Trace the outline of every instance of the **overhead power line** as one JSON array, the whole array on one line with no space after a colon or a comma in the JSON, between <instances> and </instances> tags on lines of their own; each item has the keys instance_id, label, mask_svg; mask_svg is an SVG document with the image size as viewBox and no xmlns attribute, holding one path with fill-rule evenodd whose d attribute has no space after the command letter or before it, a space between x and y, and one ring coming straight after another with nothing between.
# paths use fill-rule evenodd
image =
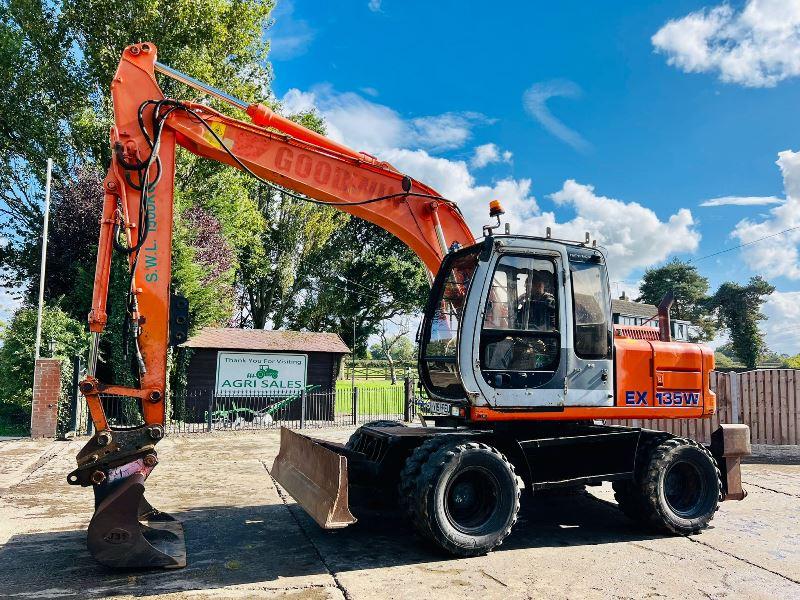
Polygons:
<instances>
[{"instance_id":1,"label":"overhead power line","mask_svg":"<svg viewBox=\"0 0 800 600\"><path fill-rule=\"evenodd\" d=\"M690 259L688 263L697 262L725 253L748 246L758 243L764 240L778 236L788 232L800 229L800 226L795 226L773 234L767 235L752 241L748 242L726 249L722 250L694 259Z\"/></svg>"}]
</instances>

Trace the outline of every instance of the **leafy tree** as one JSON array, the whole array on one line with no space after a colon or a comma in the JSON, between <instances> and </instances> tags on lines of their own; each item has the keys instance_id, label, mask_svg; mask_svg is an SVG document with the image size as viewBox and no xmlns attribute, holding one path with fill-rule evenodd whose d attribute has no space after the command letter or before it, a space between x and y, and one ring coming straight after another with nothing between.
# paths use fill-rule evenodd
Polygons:
<instances>
[{"instance_id":1,"label":"leafy tree","mask_svg":"<svg viewBox=\"0 0 800 600\"><path fill-rule=\"evenodd\" d=\"M759 364L764 365L770 365L774 366L777 365L783 367L788 359L789 355L781 354L766 347L764 347L759 357Z\"/></svg>"},{"instance_id":2,"label":"leafy tree","mask_svg":"<svg viewBox=\"0 0 800 600\"><path fill-rule=\"evenodd\" d=\"M5 87L0 103L0 233L7 241L0 250L0 283L26 291L29 298L36 293L42 209L41 204L45 157L56 157L46 299L58 298L62 309L83 322L89 309L102 193L97 185L109 161L108 128L111 122L110 82L123 48L133 42L151 40L158 45L159 59L249 101L267 96L272 72L265 60L268 46L262 34L274 2L267 0L173 0L167 4L133 0L122 5L111 0L0 0L0 82ZM195 325L226 321L230 313L236 248L244 245L241 222L223 220L242 212L242 202L223 210L224 202L246 187L247 176L218 164L199 160L184 152L179 152L176 201L175 288L189 297ZM108 369L108 365L122 365L119 342L127 283L124 258L116 255L110 286L108 332L102 345L100 372L109 382L130 383L126 368ZM159 81L166 95L191 100L200 100L200 94L166 78ZM230 189L234 191L215 198L207 195Z\"/></svg>"},{"instance_id":3,"label":"leafy tree","mask_svg":"<svg viewBox=\"0 0 800 600\"><path fill-rule=\"evenodd\" d=\"M0 0L0 85L3 91L0 95L0 230L11 243L29 243L38 236L41 220L41 207L38 193L44 177L46 157L55 157L57 169L67 169L74 154L86 148L86 143L68 124L79 119L87 104L86 82L74 56L75 35L60 20L58 3L41 0Z\"/></svg>"},{"instance_id":4,"label":"leafy tree","mask_svg":"<svg viewBox=\"0 0 800 600\"><path fill-rule=\"evenodd\" d=\"M706 307L706 302L709 289L708 279L700 275L695 266L678 259L674 259L662 267L646 270L640 288L640 296L637 301L658 305L663 297L670 291L675 292L675 302L672 307L671 312L673 318L689 321L698 326L702 332L700 339L709 340L713 338L715 333L715 321Z\"/></svg>"},{"instance_id":5,"label":"leafy tree","mask_svg":"<svg viewBox=\"0 0 800 600\"><path fill-rule=\"evenodd\" d=\"M416 359L416 350L414 342L410 339L407 333L402 335L397 334L386 336L390 345L390 353L395 361L408 361ZM386 344L380 341L370 346L369 350L370 358L381 360L387 360Z\"/></svg>"},{"instance_id":6,"label":"leafy tree","mask_svg":"<svg viewBox=\"0 0 800 600\"><path fill-rule=\"evenodd\" d=\"M715 357L717 361L717 366L731 364L734 366L742 366L743 362L738 356L732 342L728 342L716 348ZM791 359L788 354L780 354L764 346L758 358L758 365L778 365L789 368L788 364Z\"/></svg>"},{"instance_id":7,"label":"leafy tree","mask_svg":"<svg viewBox=\"0 0 800 600\"><path fill-rule=\"evenodd\" d=\"M215 216L196 204L190 204L187 208L177 213L174 226L172 260L172 275L175 289L189 300L190 326L193 330L206 325L224 325L229 319L233 309L234 257L230 242L223 236L221 223Z\"/></svg>"},{"instance_id":8,"label":"leafy tree","mask_svg":"<svg viewBox=\"0 0 800 600\"><path fill-rule=\"evenodd\" d=\"M751 278L746 286L733 282L723 283L708 303L709 308L716 312L718 325L728 330L730 335L732 348L735 353L749 369L755 369L765 349L763 335L758 328L758 322L766 318L760 310L768 295L776 289L761 277L757 276Z\"/></svg>"},{"instance_id":9,"label":"leafy tree","mask_svg":"<svg viewBox=\"0 0 800 600\"><path fill-rule=\"evenodd\" d=\"M719 371L729 370L737 366L741 366L739 363L726 354L716 351L715 354L715 369Z\"/></svg>"},{"instance_id":10,"label":"leafy tree","mask_svg":"<svg viewBox=\"0 0 800 600\"><path fill-rule=\"evenodd\" d=\"M376 358L387 360L389 364L391 383L394 386L397 382L395 366L396 361L410 358L413 354L414 350L413 344L407 336L410 330L410 325L408 319L404 319L398 326L398 330L393 334L389 334L386 322L381 323L378 334L380 343L373 346L370 350L371 354Z\"/></svg>"},{"instance_id":11,"label":"leafy tree","mask_svg":"<svg viewBox=\"0 0 800 600\"><path fill-rule=\"evenodd\" d=\"M287 320L293 328L337 332L359 357L366 354L368 338L378 332L381 322L401 316L417 313L423 308L429 289L424 267L408 248L398 239L375 225L354 217L345 226L335 232L324 246L306 262L306 270L298 274L305 284L305 291ZM356 329L354 343L353 333L354 323Z\"/></svg>"},{"instance_id":12,"label":"leafy tree","mask_svg":"<svg viewBox=\"0 0 800 600\"><path fill-rule=\"evenodd\" d=\"M2 332L3 345L0 349L0 420L19 423L29 421L32 394L35 353L35 336L37 312L34 308L22 307L15 313L10 323ZM55 339L55 356L67 357L84 352L88 343L88 335L84 332L85 326L57 307L48 306L43 312L42 337L43 355L46 355L47 341ZM66 389L70 379L62 372L62 383ZM64 361L67 369L70 361Z\"/></svg>"},{"instance_id":13,"label":"leafy tree","mask_svg":"<svg viewBox=\"0 0 800 600\"><path fill-rule=\"evenodd\" d=\"M308 290L309 280L302 275L325 266L309 264L317 255L335 231L347 221L347 215L334 209L311 204L279 192L261 188L258 203L266 225L259 237L259 244L242 248L239 260L240 266L240 281L246 293L246 306L250 323L254 328L263 328L269 325L277 329L286 326L288 315L294 310L304 290Z\"/></svg>"},{"instance_id":14,"label":"leafy tree","mask_svg":"<svg viewBox=\"0 0 800 600\"><path fill-rule=\"evenodd\" d=\"M306 202L258 184L254 197L261 225L260 230L253 215L250 227L244 226L241 230L253 232L238 246L239 280L242 290L239 322L258 328L272 327L281 328L286 326L288 315L297 308L297 303L308 290L309 281L303 275L314 268L307 261L314 260L333 233L348 221L349 215L335 209ZM290 116L295 121L323 135L325 131L321 118L314 111Z\"/></svg>"},{"instance_id":15,"label":"leafy tree","mask_svg":"<svg viewBox=\"0 0 800 600\"><path fill-rule=\"evenodd\" d=\"M785 362L786 367L794 369L800 369L800 354L787 358Z\"/></svg>"}]
</instances>

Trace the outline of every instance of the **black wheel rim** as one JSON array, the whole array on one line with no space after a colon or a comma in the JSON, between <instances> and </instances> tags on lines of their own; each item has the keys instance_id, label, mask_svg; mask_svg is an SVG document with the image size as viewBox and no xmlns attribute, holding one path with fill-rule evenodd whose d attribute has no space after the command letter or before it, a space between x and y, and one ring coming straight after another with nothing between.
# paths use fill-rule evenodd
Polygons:
<instances>
[{"instance_id":1,"label":"black wheel rim","mask_svg":"<svg viewBox=\"0 0 800 600\"><path fill-rule=\"evenodd\" d=\"M470 534L480 531L489 522L499 506L501 493L500 483L490 471L482 467L474 466L461 470L448 484L445 494L445 511L448 519L455 528L464 533Z\"/></svg>"},{"instance_id":2,"label":"black wheel rim","mask_svg":"<svg viewBox=\"0 0 800 600\"><path fill-rule=\"evenodd\" d=\"M666 473L664 486L665 498L670 508L679 516L689 518L694 517L702 506L706 495L706 483L701 472L697 466L690 462L682 461L672 465Z\"/></svg>"}]
</instances>

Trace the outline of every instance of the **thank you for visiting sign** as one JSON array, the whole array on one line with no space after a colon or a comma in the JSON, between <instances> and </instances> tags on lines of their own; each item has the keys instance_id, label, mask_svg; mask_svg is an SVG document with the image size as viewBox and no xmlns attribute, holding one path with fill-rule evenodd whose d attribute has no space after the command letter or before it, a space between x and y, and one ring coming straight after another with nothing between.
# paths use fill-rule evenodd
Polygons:
<instances>
[{"instance_id":1,"label":"thank you for visiting sign","mask_svg":"<svg viewBox=\"0 0 800 600\"><path fill-rule=\"evenodd\" d=\"M219 396L248 394L261 395L279 395L284 392L288 394L299 392L306 387L307 356L303 354L274 354L243 352L233 352L219 351L217 357L217 367L215 393Z\"/></svg>"}]
</instances>

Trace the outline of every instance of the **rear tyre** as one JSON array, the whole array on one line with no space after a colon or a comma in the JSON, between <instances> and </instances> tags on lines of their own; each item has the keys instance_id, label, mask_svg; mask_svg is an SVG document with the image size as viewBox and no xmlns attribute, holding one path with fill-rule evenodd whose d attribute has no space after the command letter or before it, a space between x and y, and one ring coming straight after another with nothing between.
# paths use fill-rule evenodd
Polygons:
<instances>
[{"instance_id":1,"label":"rear tyre","mask_svg":"<svg viewBox=\"0 0 800 600\"><path fill-rule=\"evenodd\" d=\"M669 434L660 433L647 435L643 433L636 451L636 455L633 480L617 481L612 483L615 498L621 511L629 518L641 524L647 523L649 514L641 484L654 449L666 440L670 438Z\"/></svg>"},{"instance_id":2,"label":"rear tyre","mask_svg":"<svg viewBox=\"0 0 800 600\"><path fill-rule=\"evenodd\" d=\"M401 421L393 420L375 420L367 423L358 428L350 437L345 445L347 449L353 450L357 449L359 443L362 437L361 432L362 427L384 428L393 427L406 427L407 425Z\"/></svg>"},{"instance_id":3,"label":"rear tyre","mask_svg":"<svg viewBox=\"0 0 800 600\"><path fill-rule=\"evenodd\" d=\"M422 466L414 484L411 500L415 508L409 512L415 527L420 534L450 554L465 557L481 555L500 545L511 532L519 511L520 485L513 467L506 457L496 449L484 443L452 440L430 455Z\"/></svg>"},{"instance_id":4,"label":"rear tyre","mask_svg":"<svg viewBox=\"0 0 800 600\"><path fill-rule=\"evenodd\" d=\"M647 521L654 528L682 535L694 534L706 528L717 510L721 497L722 487L720 471L712 454L703 446L695 441L682 438L672 438L663 442L655 448L646 467L642 481L642 489Z\"/></svg>"}]
</instances>

